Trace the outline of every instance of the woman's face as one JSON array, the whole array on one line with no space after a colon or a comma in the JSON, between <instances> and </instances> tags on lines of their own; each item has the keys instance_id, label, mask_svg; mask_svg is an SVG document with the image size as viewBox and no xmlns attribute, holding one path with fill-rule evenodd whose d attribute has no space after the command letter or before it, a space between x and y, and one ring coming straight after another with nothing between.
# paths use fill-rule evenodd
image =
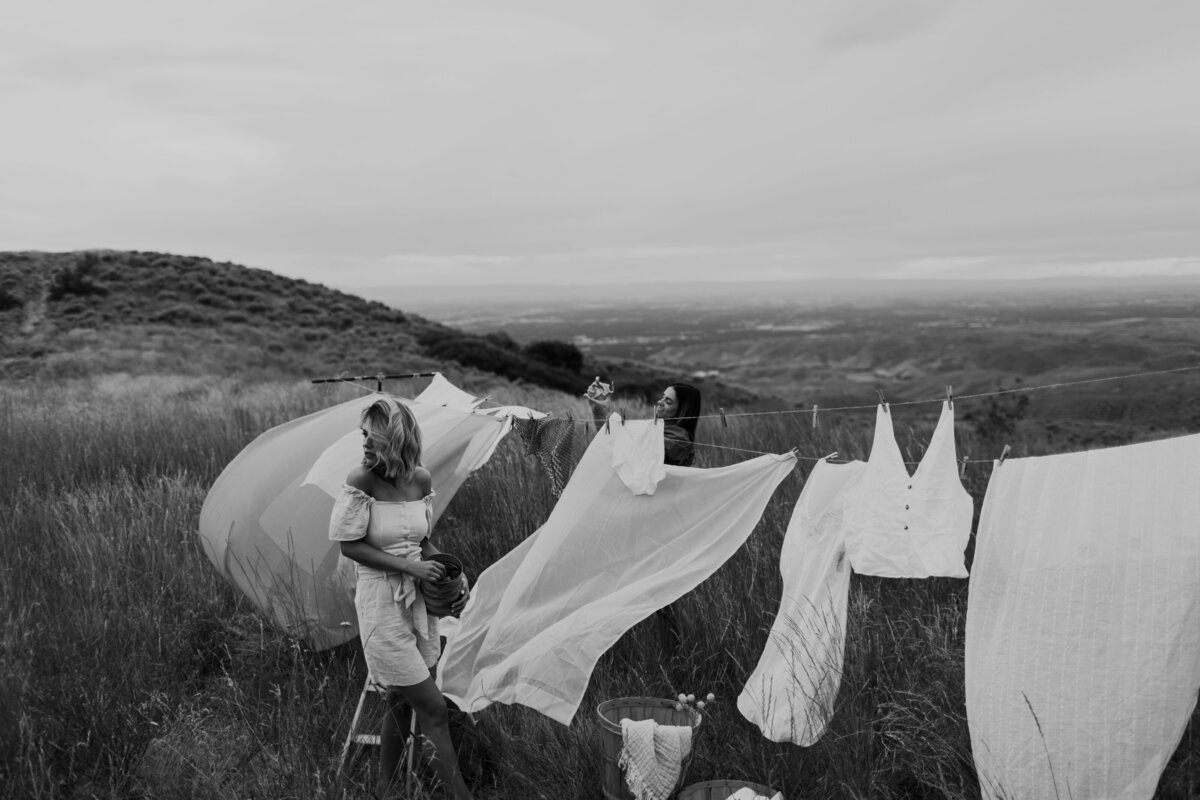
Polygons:
<instances>
[{"instance_id":1,"label":"woman's face","mask_svg":"<svg viewBox=\"0 0 1200 800\"><path fill-rule=\"evenodd\" d=\"M362 443L363 454L362 465L369 469L374 468L378 461L378 459L372 438L364 428L359 428L363 438Z\"/></svg>"},{"instance_id":2,"label":"woman's face","mask_svg":"<svg viewBox=\"0 0 1200 800\"><path fill-rule=\"evenodd\" d=\"M672 418L678 416L679 405L674 388L668 387L655 405L655 416L658 418Z\"/></svg>"}]
</instances>

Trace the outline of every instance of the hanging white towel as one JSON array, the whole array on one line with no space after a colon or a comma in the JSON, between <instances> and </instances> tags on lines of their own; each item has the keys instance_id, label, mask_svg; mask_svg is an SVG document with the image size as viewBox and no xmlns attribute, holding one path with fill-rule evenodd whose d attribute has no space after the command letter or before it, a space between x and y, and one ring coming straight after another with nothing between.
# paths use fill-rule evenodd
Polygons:
<instances>
[{"instance_id":1,"label":"hanging white towel","mask_svg":"<svg viewBox=\"0 0 1200 800\"><path fill-rule=\"evenodd\" d=\"M690 754L692 743L692 730L690 726L674 726L660 725L653 720L634 721L622 718L622 747L617 764L624 772L626 785L636 800L665 800L673 794L684 762Z\"/></svg>"},{"instance_id":2,"label":"hanging white towel","mask_svg":"<svg viewBox=\"0 0 1200 800\"><path fill-rule=\"evenodd\" d=\"M967 578L963 555L970 535L974 503L959 481L954 440L952 404L946 402L925 454L915 473L910 477L895 438L890 411L885 404L878 407L874 439L865 474L852 491L854 498L847 500L847 553L855 573L896 578L921 578L935 576Z\"/></svg>"},{"instance_id":3,"label":"hanging white towel","mask_svg":"<svg viewBox=\"0 0 1200 800\"><path fill-rule=\"evenodd\" d=\"M727 797L726 800L781 800L782 796L781 791L769 798L765 795L759 793L749 787L743 787Z\"/></svg>"},{"instance_id":4,"label":"hanging white towel","mask_svg":"<svg viewBox=\"0 0 1200 800\"><path fill-rule=\"evenodd\" d=\"M442 691L466 711L476 711L494 702L525 704L566 725L574 717L597 659L630 627L690 591L728 559L749 536L777 485L795 467L795 455L766 455L727 467L708 469L669 467L654 496L633 496L612 469L612 436L595 435L547 522L520 545L482 573L473 591L473 600L462 616L459 634L444 651L438 675Z\"/></svg>"},{"instance_id":5,"label":"hanging white towel","mask_svg":"<svg viewBox=\"0 0 1200 800\"><path fill-rule=\"evenodd\" d=\"M1117 448L1037 458L1010 459L994 468L982 511L970 584L966 628L966 707L975 762L985 798L1099 798L1129 800L1151 797L1192 713L1200 683L1200 435Z\"/></svg>"},{"instance_id":6,"label":"hanging white towel","mask_svg":"<svg viewBox=\"0 0 1200 800\"><path fill-rule=\"evenodd\" d=\"M809 746L819 740L831 718L841 678L844 654L850 569L845 557L844 503L846 492L864 475L865 463L831 464L821 460L813 468L793 512L781 548L780 567L783 578L783 594L779 610L758 663L737 700L738 710L771 740Z\"/></svg>"},{"instance_id":7,"label":"hanging white towel","mask_svg":"<svg viewBox=\"0 0 1200 800\"><path fill-rule=\"evenodd\" d=\"M624 484L636 495L653 495L659 482L666 476L664 461L664 425L656 420L621 421L620 415L614 414L609 418L608 431L613 438L613 468Z\"/></svg>"}]
</instances>

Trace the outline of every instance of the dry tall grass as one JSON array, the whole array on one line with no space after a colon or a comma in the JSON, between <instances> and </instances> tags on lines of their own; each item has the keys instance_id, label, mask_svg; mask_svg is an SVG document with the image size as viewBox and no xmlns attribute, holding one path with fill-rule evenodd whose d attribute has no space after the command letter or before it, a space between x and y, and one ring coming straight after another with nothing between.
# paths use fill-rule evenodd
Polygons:
<instances>
[{"instance_id":1,"label":"dry tall grass","mask_svg":"<svg viewBox=\"0 0 1200 800\"><path fill-rule=\"evenodd\" d=\"M0 614L0 797L333 798L361 796L366 774L339 784L336 763L365 672L355 644L318 654L264 625L243 599L221 581L200 550L195 527L205 492L226 462L265 428L348 397L353 390L317 391L304 384L252 384L190 378L115 379L0 386ZM844 675L835 715L825 736L811 749L770 743L738 715L733 702L762 649L779 600L779 545L809 463L804 463L780 488L747 546L700 588L675 605L685 646L665 654L653 623L634 628L601 660L575 724L565 728L520 707L492 707L478 714L481 734L497 761L494 775L476 793L481 799L600 797L599 729L591 709L615 696L714 692L689 779L745 778L784 789L791 798L972 798L980 795L970 756L964 708L963 658L966 582L942 579L915 582L854 577ZM539 526L554 505L546 479L513 439L459 491L438 533L478 571ZM867 456L873 416L824 416L815 432L805 416L704 421L702 440L727 447L776 452L795 446L804 455ZM1159 789L1161 798L1192 797L1200 775L1200 752L1189 730ZM919 417L896 411L901 446L918 460L935 420L930 409ZM496 399L561 410L571 403L558 394L521 394L497 387ZM735 450L704 448L701 464L711 466L746 457ZM966 484L978 502L986 485L987 467L971 466ZM1044 442L1017 440L1016 454L1043 452ZM982 446L960 429L960 446L977 455Z\"/></svg>"}]
</instances>

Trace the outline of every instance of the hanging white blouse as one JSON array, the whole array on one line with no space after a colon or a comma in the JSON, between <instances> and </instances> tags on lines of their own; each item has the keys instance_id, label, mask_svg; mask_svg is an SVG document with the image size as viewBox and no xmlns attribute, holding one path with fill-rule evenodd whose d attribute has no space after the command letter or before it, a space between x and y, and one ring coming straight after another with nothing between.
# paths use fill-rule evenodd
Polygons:
<instances>
[{"instance_id":1,"label":"hanging white blouse","mask_svg":"<svg viewBox=\"0 0 1200 800\"><path fill-rule=\"evenodd\" d=\"M849 492L846 502L846 541L848 557L854 570L861 574L892 578L967 577L964 556L973 518L973 501L959 480L954 439L953 405L944 401L939 421L923 458L913 476L909 474L895 438L889 406L879 405L872 449L863 476Z\"/></svg>"},{"instance_id":2,"label":"hanging white blouse","mask_svg":"<svg viewBox=\"0 0 1200 800\"><path fill-rule=\"evenodd\" d=\"M818 461L808 478L792 514L781 549L780 566L783 579L783 597L760 659L738 699L738 710L772 741L811 746L822 736L833 713L841 678L845 645L850 566L845 559L844 510L845 491L863 476L866 464L858 461L838 465Z\"/></svg>"}]
</instances>

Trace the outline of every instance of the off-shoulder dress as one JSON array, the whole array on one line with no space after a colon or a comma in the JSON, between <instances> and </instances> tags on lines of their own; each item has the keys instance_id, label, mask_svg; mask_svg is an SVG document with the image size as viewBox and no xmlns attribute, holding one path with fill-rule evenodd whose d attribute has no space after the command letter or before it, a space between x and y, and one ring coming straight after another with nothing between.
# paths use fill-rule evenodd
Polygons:
<instances>
[{"instance_id":1,"label":"off-shoulder dress","mask_svg":"<svg viewBox=\"0 0 1200 800\"><path fill-rule=\"evenodd\" d=\"M423 597L412 577L404 573L383 571L355 563L357 576L355 600L360 636L369 673L373 682L387 686L412 686L428 678L440 655L437 619L427 613ZM432 530L432 492L420 501L380 501L347 484L342 489L331 514L329 538L334 541L362 540L390 554L419 561L421 557L420 543Z\"/></svg>"}]
</instances>

